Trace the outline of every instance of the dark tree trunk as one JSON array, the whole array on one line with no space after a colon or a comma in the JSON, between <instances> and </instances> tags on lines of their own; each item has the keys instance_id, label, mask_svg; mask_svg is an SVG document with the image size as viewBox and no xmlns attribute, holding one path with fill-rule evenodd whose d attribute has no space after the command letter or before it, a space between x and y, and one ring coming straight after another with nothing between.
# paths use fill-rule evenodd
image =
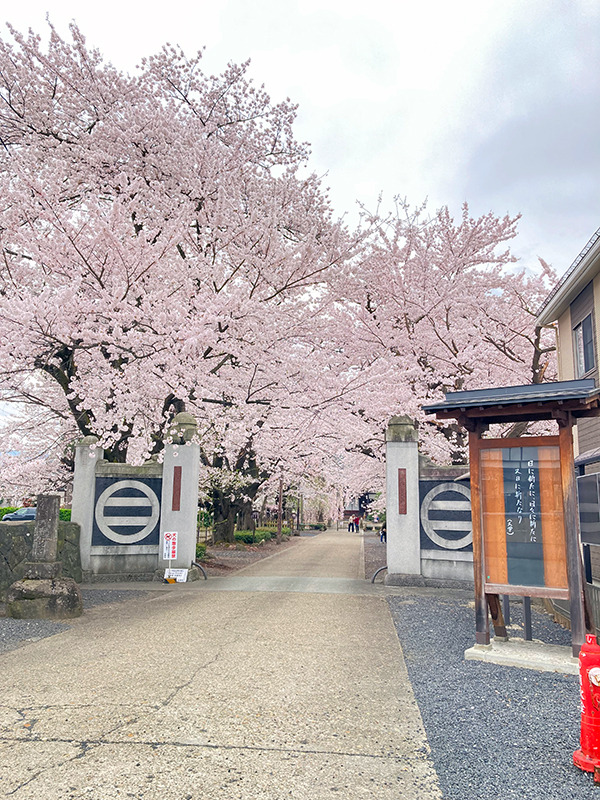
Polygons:
<instances>
[{"instance_id":1,"label":"dark tree trunk","mask_svg":"<svg viewBox=\"0 0 600 800\"><path fill-rule=\"evenodd\" d=\"M237 502L238 516L237 514L238 522L238 529L243 530L253 530L252 501L248 500Z\"/></svg>"},{"instance_id":2,"label":"dark tree trunk","mask_svg":"<svg viewBox=\"0 0 600 800\"><path fill-rule=\"evenodd\" d=\"M253 504L261 485L258 480L244 488L245 500L234 501L236 506L238 517L238 529L245 530L253 530Z\"/></svg>"},{"instance_id":3,"label":"dark tree trunk","mask_svg":"<svg viewBox=\"0 0 600 800\"><path fill-rule=\"evenodd\" d=\"M243 448L240 453L232 471L239 473L253 481L243 488L244 499L237 497L232 498L232 491L214 488L210 492L211 503L214 515L214 539L233 543L235 539L234 532L236 517L238 521L238 529L253 530L252 508L254 500L262 484L268 477L268 473L261 473L249 448ZM229 467L221 455L216 455L210 458L203 452L201 456L203 463L219 468Z\"/></svg>"},{"instance_id":4,"label":"dark tree trunk","mask_svg":"<svg viewBox=\"0 0 600 800\"><path fill-rule=\"evenodd\" d=\"M231 510L227 517L214 522L213 529L213 537L215 541L224 541L230 543L235 543L235 537L234 533L235 513Z\"/></svg>"},{"instance_id":5,"label":"dark tree trunk","mask_svg":"<svg viewBox=\"0 0 600 800\"><path fill-rule=\"evenodd\" d=\"M127 448L126 443L120 443L109 449L104 451L104 458L108 461L114 463L126 463L127 457Z\"/></svg>"},{"instance_id":6,"label":"dark tree trunk","mask_svg":"<svg viewBox=\"0 0 600 800\"><path fill-rule=\"evenodd\" d=\"M224 496L223 492L213 489L211 497L214 515L213 530L213 537L215 541L225 541L231 543L235 542L234 532L235 514L235 508L228 497Z\"/></svg>"}]
</instances>

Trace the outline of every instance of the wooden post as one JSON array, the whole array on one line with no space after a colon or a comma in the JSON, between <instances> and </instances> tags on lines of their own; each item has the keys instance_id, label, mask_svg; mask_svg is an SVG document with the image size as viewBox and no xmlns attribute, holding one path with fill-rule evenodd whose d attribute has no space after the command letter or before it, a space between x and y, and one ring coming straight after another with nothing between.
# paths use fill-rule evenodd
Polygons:
<instances>
[{"instance_id":1,"label":"wooden post","mask_svg":"<svg viewBox=\"0 0 600 800\"><path fill-rule=\"evenodd\" d=\"M495 638L508 640L502 609L498 594L487 594L486 597L493 623Z\"/></svg>"},{"instance_id":2,"label":"wooden post","mask_svg":"<svg viewBox=\"0 0 600 800\"><path fill-rule=\"evenodd\" d=\"M585 618L583 577L580 548L579 524L574 466L573 440L572 429L573 424L570 412L566 421L559 420L559 437L564 516L566 543L567 571L569 588L571 627L573 655L577 657L585 638Z\"/></svg>"},{"instance_id":3,"label":"wooden post","mask_svg":"<svg viewBox=\"0 0 600 800\"><path fill-rule=\"evenodd\" d=\"M280 544L282 540L282 512L283 490L283 479L284 478L280 477L279 484L279 490L278 513L277 536L277 543Z\"/></svg>"},{"instance_id":4,"label":"wooden post","mask_svg":"<svg viewBox=\"0 0 600 800\"><path fill-rule=\"evenodd\" d=\"M484 589L484 569L480 489L479 440L481 433L481 429L478 425L474 430L469 431L470 478L471 486L471 507L473 542L473 557L476 627L476 643L487 645L490 641L489 624L487 604Z\"/></svg>"}]
</instances>

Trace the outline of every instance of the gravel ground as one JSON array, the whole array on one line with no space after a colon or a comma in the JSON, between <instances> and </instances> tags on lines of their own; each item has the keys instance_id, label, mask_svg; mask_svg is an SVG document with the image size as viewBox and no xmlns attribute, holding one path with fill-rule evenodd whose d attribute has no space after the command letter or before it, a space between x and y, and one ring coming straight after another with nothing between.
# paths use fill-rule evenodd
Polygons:
<instances>
[{"instance_id":1,"label":"gravel ground","mask_svg":"<svg viewBox=\"0 0 600 800\"><path fill-rule=\"evenodd\" d=\"M600 797L600 789L594 787L592 776L574 768L571 754L579 745L578 677L463 660L463 652L474 643L474 613L468 592L408 589L400 595L388 598L413 688L422 716L445 800L581 800ZM545 613L532 609L533 637L553 644L570 644L570 633L559 626ZM522 606L511 603L511 636L522 635Z\"/></svg>"},{"instance_id":2,"label":"gravel ground","mask_svg":"<svg viewBox=\"0 0 600 800\"><path fill-rule=\"evenodd\" d=\"M60 633L68 628L68 624L41 620L18 620L10 618L0 618L0 653L9 651L18 648L21 644L35 641Z\"/></svg>"},{"instance_id":3,"label":"gravel ground","mask_svg":"<svg viewBox=\"0 0 600 800\"><path fill-rule=\"evenodd\" d=\"M62 632L70 626L67 622L63 623L46 620L19 620L6 617L0 617L0 653L9 651L17 648L22 644L39 640ZM98 588L82 590L84 609L89 609L93 607L107 603L113 603L133 599L149 593L141 590L110 590Z\"/></svg>"}]
</instances>

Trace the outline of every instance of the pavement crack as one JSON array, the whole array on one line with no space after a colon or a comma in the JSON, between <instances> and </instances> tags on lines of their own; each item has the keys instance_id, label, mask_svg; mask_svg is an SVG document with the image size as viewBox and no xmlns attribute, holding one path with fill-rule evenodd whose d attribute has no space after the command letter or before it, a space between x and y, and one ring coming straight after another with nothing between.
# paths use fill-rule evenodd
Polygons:
<instances>
[{"instance_id":1,"label":"pavement crack","mask_svg":"<svg viewBox=\"0 0 600 800\"><path fill-rule=\"evenodd\" d=\"M123 708L123 703L114 702L114 703L103 701L101 703L97 702L75 704L71 703L43 704L39 704L18 708L14 706L0 704L0 709L12 711L26 718L27 713L49 710L66 710L97 709L100 705L104 708ZM147 704L146 708L153 709L160 708L161 702L154 704Z\"/></svg>"},{"instance_id":2,"label":"pavement crack","mask_svg":"<svg viewBox=\"0 0 600 800\"><path fill-rule=\"evenodd\" d=\"M173 689L164 701L161 702L161 707L167 707L182 690L190 686L199 674L203 671L217 663L222 654L222 648L220 648L214 657L197 668L192 674L189 679Z\"/></svg>"},{"instance_id":3,"label":"pavement crack","mask_svg":"<svg viewBox=\"0 0 600 800\"><path fill-rule=\"evenodd\" d=\"M141 709L137 715L131 715L126 719L117 723L114 727L109 729L98 741L102 742L106 741L106 737L114 734L120 731L163 708L166 708L182 690L191 685L199 673L216 663L221 656L222 649L219 649L215 656L198 667L192 674L189 679L174 688L165 699ZM51 741L51 739L46 739L46 741ZM64 707L69 709L69 706Z\"/></svg>"},{"instance_id":4,"label":"pavement crack","mask_svg":"<svg viewBox=\"0 0 600 800\"><path fill-rule=\"evenodd\" d=\"M96 742L81 741L83 742L76 742L71 739L52 739L48 738L43 740L44 741L55 743L67 743L75 746L79 748L79 752L68 758L66 758L59 762L40 769L27 779L11 790L6 792L4 796L11 796L34 781L42 775L48 772L59 768L67 764L77 760L87 755L88 751L104 743L100 741ZM32 737L24 742L36 742L43 741L39 737ZM11 741L9 740L0 736L0 741Z\"/></svg>"},{"instance_id":5,"label":"pavement crack","mask_svg":"<svg viewBox=\"0 0 600 800\"><path fill-rule=\"evenodd\" d=\"M392 753L371 753L348 750L322 749L311 749L292 747L283 747L260 745L245 745L217 744L181 741L156 741L140 739L132 739L124 740L108 738L104 736L98 739L78 742L68 738L56 737L46 737L42 739L35 737L25 740L14 739L0 736L0 742L10 743L15 742L30 743L42 741L50 743L76 745L81 751L55 767L84 757L90 749L104 745L133 746L148 746L155 750L168 747L180 748L235 751L240 752L259 752L288 754L297 756L308 755L314 755L365 758L380 760L393 759L403 761L417 761L426 760L427 756L425 752L411 756ZM54 769L54 766L46 769Z\"/></svg>"}]
</instances>

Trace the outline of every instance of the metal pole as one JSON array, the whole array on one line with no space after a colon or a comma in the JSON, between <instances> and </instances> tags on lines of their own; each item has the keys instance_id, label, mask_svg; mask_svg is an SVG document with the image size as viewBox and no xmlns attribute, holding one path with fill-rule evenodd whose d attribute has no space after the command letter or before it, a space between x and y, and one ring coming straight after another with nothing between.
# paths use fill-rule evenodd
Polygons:
<instances>
[{"instance_id":1,"label":"metal pole","mask_svg":"<svg viewBox=\"0 0 600 800\"><path fill-rule=\"evenodd\" d=\"M510 625L510 595L503 595L503 614L506 627Z\"/></svg>"},{"instance_id":2,"label":"metal pole","mask_svg":"<svg viewBox=\"0 0 600 800\"><path fill-rule=\"evenodd\" d=\"M524 637L526 641L532 641L532 629L531 606L531 597L523 597L523 605L524 627Z\"/></svg>"},{"instance_id":3,"label":"metal pole","mask_svg":"<svg viewBox=\"0 0 600 800\"><path fill-rule=\"evenodd\" d=\"M582 543L583 555L584 569L585 575L585 579L588 584L593 584L592 568L591 561L590 545L586 543Z\"/></svg>"}]
</instances>

